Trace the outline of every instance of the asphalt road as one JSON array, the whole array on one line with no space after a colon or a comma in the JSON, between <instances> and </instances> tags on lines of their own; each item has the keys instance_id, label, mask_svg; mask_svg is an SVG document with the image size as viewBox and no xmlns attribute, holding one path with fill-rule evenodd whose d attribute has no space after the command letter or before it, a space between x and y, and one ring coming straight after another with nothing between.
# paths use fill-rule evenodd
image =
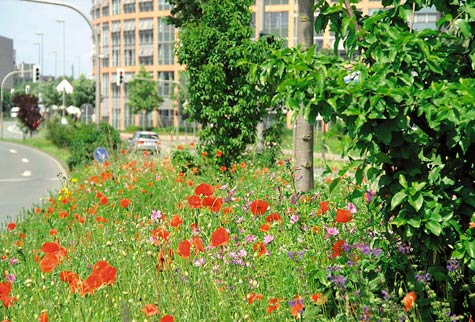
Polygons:
<instances>
[{"instance_id":1,"label":"asphalt road","mask_svg":"<svg viewBox=\"0 0 475 322\"><path fill-rule=\"evenodd\" d=\"M49 199L49 193L56 191L61 188L61 182L57 174L66 174L65 170L61 167L60 163L48 155L40 151L24 146L7 142L0 142L0 223L12 221L21 213L22 209L31 209L35 204L39 204L45 199Z\"/></svg>"}]
</instances>

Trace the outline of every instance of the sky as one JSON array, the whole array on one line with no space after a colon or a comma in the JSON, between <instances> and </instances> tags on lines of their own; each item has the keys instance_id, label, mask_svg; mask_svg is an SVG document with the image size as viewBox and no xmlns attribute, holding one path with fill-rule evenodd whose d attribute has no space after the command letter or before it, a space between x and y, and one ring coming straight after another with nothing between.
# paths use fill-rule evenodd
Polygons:
<instances>
[{"instance_id":1,"label":"sky","mask_svg":"<svg viewBox=\"0 0 475 322\"><path fill-rule=\"evenodd\" d=\"M21 62L39 64L41 53L43 53L43 65L41 69L43 75L59 76L63 75L63 57L65 57L64 64L64 73L69 76L74 72L74 79L83 74L89 78L92 73L92 32L88 24L81 15L72 9L60 6L19 0L0 0L0 36L13 39L13 46L15 51L17 64ZM72 5L84 13L91 20L90 10L92 6L92 0L53 0L57 2L66 3ZM56 22L64 19L64 23ZM44 45L41 51L41 41ZM43 33L42 37L36 33ZM63 34L66 39L63 43Z\"/></svg>"}]
</instances>

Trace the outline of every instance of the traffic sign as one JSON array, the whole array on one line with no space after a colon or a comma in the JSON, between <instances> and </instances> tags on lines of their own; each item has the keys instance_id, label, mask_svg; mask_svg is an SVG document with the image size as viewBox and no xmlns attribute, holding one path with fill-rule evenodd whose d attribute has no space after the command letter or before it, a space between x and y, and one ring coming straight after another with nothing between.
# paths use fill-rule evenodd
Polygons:
<instances>
[{"instance_id":1,"label":"traffic sign","mask_svg":"<svg viewBox=\"0 0 475 322\"><path fill-rule=\"evenodd\" d=\"M67 79L63 79L57 86L56 88L58 92L62 92L64 91L69 94L71 94L73 91L73 87L69 82Z\"/></svg>"},{"instance_id":2,"label":"traffic sign","mask_svg":"<svg viewBox=\"0 0 475 322\"><path fill-rule=\"evenodd\" d=\"M99 147L95 149L94 154L94 159L99 162L102 163L108 158L108 154L106 149L103 147Z\"/></svg>"}]
</instances>

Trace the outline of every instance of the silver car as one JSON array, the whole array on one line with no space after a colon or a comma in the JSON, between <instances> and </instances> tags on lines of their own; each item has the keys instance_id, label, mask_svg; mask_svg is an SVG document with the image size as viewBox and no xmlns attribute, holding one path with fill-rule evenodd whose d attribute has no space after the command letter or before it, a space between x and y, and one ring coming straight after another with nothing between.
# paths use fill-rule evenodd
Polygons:
<instances>
[{"instance_id":1,"label":"silver car","mask_svg":"<svg viewBox=\"0 0 475 322\"><path fill-rule=\"evenodd\" d=\"M134 135L129 141L129 150L134 151L132 152L139 151L147 151L153 153L160 154L160 143L158 135L154 132L150 131L137 131Z\"/></svg>"}]
</instances>

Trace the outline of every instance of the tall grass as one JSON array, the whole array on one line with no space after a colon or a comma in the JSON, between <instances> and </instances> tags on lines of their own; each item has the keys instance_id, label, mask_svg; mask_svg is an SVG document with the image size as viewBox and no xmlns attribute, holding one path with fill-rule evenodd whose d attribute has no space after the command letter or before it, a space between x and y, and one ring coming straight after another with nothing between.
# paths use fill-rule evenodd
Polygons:
<instances>
[{"instance_id":1,"label":"tall grass","mask_svg":"<svg viewBox=\"0 0 475 322\"><path fill-rule=\"evenodd\" d=\"M370 220L377 210L364 195L368 187L356 187L348 176L340 178L335 172L325 172L319 180L315 191L308 195L299 195L293 190L291 165L282 160L270 168L257 168L243 162L221 172L203 168L180 172L170 160L130 155L123 155L105 164L96 164L71 174L58 195L51 196L48 203L36 206L15 223L11 223L0 236L3 277L1 286L11 285L8 297L15 298L10 306L0 308L1 316L11 321L33 321L47 314L51 321L138 321L143 319L186 321L291 321L297 319L308 321L357 321L372 315L387 320L415 314L415 309L405 313L398 294L392 293L393 300L384 300L381 291L387 289L378 264L385 258L378 233L379 223ZM92 273L103 260L110 265L108 273L99 276ZM360 245L367 245L369 252L361 250ZM330 183L340 181L338 187ZM75 273L75 278L65 278Z\"/></svg>"}]
</instances>

